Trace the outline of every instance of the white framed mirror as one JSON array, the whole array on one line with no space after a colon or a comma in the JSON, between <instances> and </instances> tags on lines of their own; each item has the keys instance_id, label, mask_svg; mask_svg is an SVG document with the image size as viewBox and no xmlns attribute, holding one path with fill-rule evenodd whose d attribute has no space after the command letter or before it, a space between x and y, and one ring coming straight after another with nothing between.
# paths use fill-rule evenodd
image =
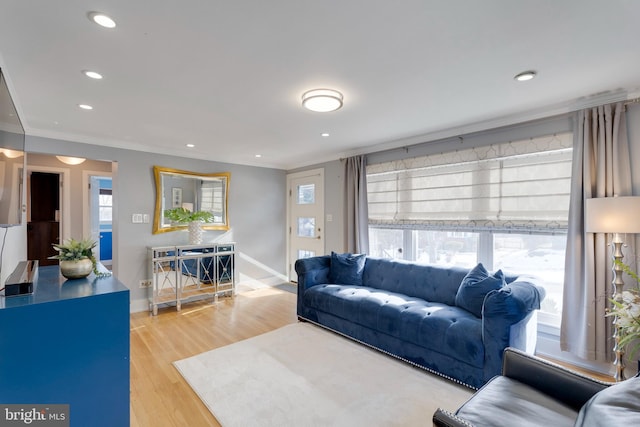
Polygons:
<instances>
[{"instance_id":1,"label":"white framed mirror","mask_svg":"<svg viewBox=\"0 0 640 427\"><path fill-rule=\"evenodd\" d=\"M207 230L229 230L228 200L230 173L226 172L205 174L157 166L153 166L156 189L156 199L153 229L153 234L182 230L189 226L185 223L175 223L165 217L165 210L181 207L193 212L204 211L212 214L212 221L203 224L202 229Z\"/></svg>"}]
</instances>

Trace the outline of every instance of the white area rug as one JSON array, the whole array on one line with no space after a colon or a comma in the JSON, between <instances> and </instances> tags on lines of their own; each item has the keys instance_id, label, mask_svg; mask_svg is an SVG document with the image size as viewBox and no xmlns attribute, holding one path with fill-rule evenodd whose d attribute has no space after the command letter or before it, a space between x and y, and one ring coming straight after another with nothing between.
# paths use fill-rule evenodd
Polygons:
<instances>
[{"instance_id":1,"label":"white area rug","mask_svg":"<svg viewBox=\"0 0 640 427\"><path fill-rule=\"evenodd\" d=\"M175 362L175 366L221 424L227 426L430 426L432 416L437 407L453 410L467 400L473 392L469 389L414 367L312 324L298 323L246 340Z\"/></svg>"}]
</instances>

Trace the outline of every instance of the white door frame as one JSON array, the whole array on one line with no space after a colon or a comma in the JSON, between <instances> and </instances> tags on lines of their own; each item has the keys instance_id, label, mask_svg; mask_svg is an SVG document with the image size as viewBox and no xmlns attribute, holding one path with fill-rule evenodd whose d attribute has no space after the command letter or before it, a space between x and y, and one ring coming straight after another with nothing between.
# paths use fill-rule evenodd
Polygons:
<instances>
[{"instance_id":1,"label":"white door frame","mask_svg":"<svg viewBox=\"0 0 640 427\"><path fill-rule=\"evenodd\" d=\"M320 168L288 174L287 175L287 199L286 222L286 229L287 233L286 244L286 257L285 270L289 281L292 280L291 273L293 267L289 265L291 258L291 242L293 225L291 222L291 216L292 204L294 200L293 195L292 181L301 178L315 176L320 176L320 180L322 187L318 190L322 197L319 207L321 211L320 222L322 229L322 254L317 254L320 255L324 254L325 248L325 241L326 229L324 221L325 216L324 197L325 199L324 182L324 168Z\"/></svg>"},{"instance_id":2,"label":"white door frame","mask_svg":"<svg viewBox=\"0 0 640 427\"><path fill-rule=\"evenodd\" d=\"M97 244L94 254L99 261L99 235L96 239L92 234L91 225L91 207L90 184L90 180L92 176L110 178L113 180L112 172L100 171L82 170L82 198L83 232L83 236L90 236L96 240Z\"/></svg>"},{"instance_id":3,"label":"white door frame","mask_svg":"<svg viewBox=\"0 0 640 427\"><path fill-rule=\"evenodd\" d=\"M70 187L71 183L70 176L70 168L64 168L45 166L27 165L27 176L32 172L56 173L60 175L60 181L61 185L60 189L61 205L61 214L59 219L60 227L60 243L67 239L71 238L70 224L71 206L71 194ZM24 205L28 204L30 210L30 202L28 199ZM27 222L30 220L27 216Z\"/></svg>"}]
</instances>

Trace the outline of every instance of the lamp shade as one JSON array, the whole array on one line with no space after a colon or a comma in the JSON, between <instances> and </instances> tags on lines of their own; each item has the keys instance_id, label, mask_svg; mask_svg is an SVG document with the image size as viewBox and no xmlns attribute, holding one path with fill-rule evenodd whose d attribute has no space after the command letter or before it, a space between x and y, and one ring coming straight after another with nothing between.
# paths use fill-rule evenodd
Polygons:
<instances>
[{"instance_id":1,"label":"lamp shade","mask_svg":"<svg viewBox=\"0 0 640 427\"><path fill-rule=\"evenodd\" d=\"M595 233L640 233L640 197L633 197L610 197L594 198L585 200L585 231Z\"/></svg>"}]
</instances>

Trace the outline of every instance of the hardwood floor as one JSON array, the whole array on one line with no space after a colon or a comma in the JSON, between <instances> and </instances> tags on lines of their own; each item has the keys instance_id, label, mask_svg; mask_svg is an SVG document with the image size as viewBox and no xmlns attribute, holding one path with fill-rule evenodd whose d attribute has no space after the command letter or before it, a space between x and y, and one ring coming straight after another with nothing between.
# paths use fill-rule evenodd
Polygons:
<instances>
[{"instance_id":1,"label":"hardwood floor","mask_svg":"<svg viewBox=\"0 0 640 427\"><path fill-rule=\"evenodd\" d=\"M155 317L146 312L132 314L130 323L131 333L131 427L166 426L216 426L220 425L174 367L172 362L264 333L298 321L295 313L296 295L276 288L264 288L238 294L235 298L221 298L218 303L212 304L210 300L185 304L179 313L172 307L160 309ZM606 381L612 379L565 364L573 369Z\"/></svg>"},{"instance_id":2,"label":"hardwood floor","mask_svg":"<svg viewBox=\"0 0 640 427\"><path fill-rule=\"evenodd\" d=\"M180 313L173 307L159 309L157 317L145 312L132 314L130 323L131 333L131 427L161 426L220 426L217 421L174 367L172 362L267 332L297 321L295 311L297 295L275 288L264 288L238 294L235 298L223 298L212 304L210 300L184 304Z\"/></svg>"}]
</instances>

